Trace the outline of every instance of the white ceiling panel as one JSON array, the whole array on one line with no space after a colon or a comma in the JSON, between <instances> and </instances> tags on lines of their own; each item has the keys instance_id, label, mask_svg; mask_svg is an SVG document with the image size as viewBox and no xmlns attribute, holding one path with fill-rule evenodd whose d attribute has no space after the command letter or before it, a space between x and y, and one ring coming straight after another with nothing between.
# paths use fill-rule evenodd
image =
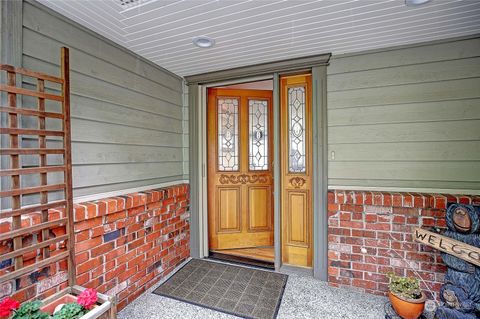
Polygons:
<instances>
[{"instance_id":1,"label":"white ceiling panel","mask_svg":"<svg viewBox=\"0 0 480 319\"><path fill-rule=\"evenodd\" d=\"M274 26L271 30L263 31L258 30L257 36L246 34L242 39L241 43L227 39L222 39L222 47L218 49L214 52L210 50L204 50L196 55L195 58L208 56L214 54L226 54L230 51L237 50L241 48L249 50L259 48L261 44L273 46L281 41L296 42L305 41L309 42L314 38L320 38L324 41L330 39L339 40L347 36L355 37L358 36L365 36L370 37L372 32L379 32L388 33L402 31L416 32L420 26L423 30L428 26L448 26L452 23L445 23L455 19L458 21L470 21L474 22L480 12L478 9L467 13L462 11L457 13L449 12L447 18L439 19L439 15L427 13L414 17L423 20L419 23L413 24L411 18L407 19L403 18L395 18L391 16L390 23L386 26L376 19L371 19L362 21L360 29L360 23L353 24L340 21L334 22L325 27L318 27L304 24L288 37L281 33L276 32L281 26ZM139 50L145 56L151 59L162 57L164 61L167 60L167 56L170 55L176 58L183 55L191 55L191 43L179 45L173 54L166 48L159 49L151 52ZM258 37L259 34L270 34L266 40Z\"/></svg>"},{"instance_id":2,"label":"white ceiling panel","mask_svg":"<svg viewBox=\"0 0 480 319\"><path fill-rule=\"evenodd\" d=\"M138 0L131 2L119 0L38 0L43 4L161 66L179 75L183 76L297 57L326 53L340 54L480 33L480 0L433 0L421 6L406 6L402 0L231 0ZM198 36L207 36L215 39L215 47L206 49L198 48L192 44L192 39Z\"/></svg>"}]
</instances>

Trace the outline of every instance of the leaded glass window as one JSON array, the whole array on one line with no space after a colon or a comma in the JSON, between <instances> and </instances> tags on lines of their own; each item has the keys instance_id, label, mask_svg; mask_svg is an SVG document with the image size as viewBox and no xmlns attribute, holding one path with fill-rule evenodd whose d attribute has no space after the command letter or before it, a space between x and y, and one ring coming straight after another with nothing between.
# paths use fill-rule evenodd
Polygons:
<instances>
[{"instance_id":1,"label":"leaded glass window","mask_svg":"<svg viewBox=\"0 0 480 319\"><path fill-rule=\"evenodd\" d=\"M249 170L268 170L269 166L268 163L269 159L268 154L269 151L268 146L268 100L249 100Z\"/></svg>"},{"instance_id":2,"label":"leaded glass window","mask_svg":"<svg viewBox=\"0 0 480 319\"><path fill-rule=\"evenodd\" d=\"M239 128L238 115L239 101L235 98L219 98L217 103L218 111L218 171L237 171L239 168Z\"/></svg>"},{"instance_id":3,"label":"leaded glass window","mask_svg":"<svg viewBox=\"0 0 480 319\"><path fill-rule=\"evenodd\" d=\"M289 139L289 172L294 173L302 173L306 171L306 156L305 125L305 111L306 107L305 102L306 97L305 91L305 87L292 87L288 89L288 117Z\"/></svg>"}]
</instances>

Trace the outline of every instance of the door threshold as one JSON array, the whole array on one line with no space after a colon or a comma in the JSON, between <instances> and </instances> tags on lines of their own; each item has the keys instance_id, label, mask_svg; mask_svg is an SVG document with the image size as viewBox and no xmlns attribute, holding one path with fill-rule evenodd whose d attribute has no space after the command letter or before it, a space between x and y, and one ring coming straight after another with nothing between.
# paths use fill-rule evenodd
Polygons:
<instances>
[{"instance_id":1,"label":"door threshold","mask_svg":"<svg viewBox=\"0 0 480 319\"><path fill-rule=\"evenodd\" d=\"M313 268L290 265L284 264L280 267L279 272L286 274L294 274L302 276L313 277Z\"/></svg>"},{"instance_id":2,"label":"door threshold","mask_svg":"<svg viewBox=\"0 0 480 319\"><path fill-rule=\"evenodd\" d=\"M252 259L261 261L274 263L275 259L274 256L274 246L259 246L257 247L240 248L224 249L211 249L212 252L220 253L230 255Z\"/></svg>"},{"instance_id":3,"label":"door threshold","mask_svg":"<svg viewBox=\"0 0 480 319\"><path fill-rule=\"evenodd\" d=\"M218 260L223 261L242 264L246 265L269 269L275 269L274 262L265 260L257 259L250 257L241 256L235 255L229 253L225 253L218 251L209 251L209 258Z\"/></svg>"}]
</instances>

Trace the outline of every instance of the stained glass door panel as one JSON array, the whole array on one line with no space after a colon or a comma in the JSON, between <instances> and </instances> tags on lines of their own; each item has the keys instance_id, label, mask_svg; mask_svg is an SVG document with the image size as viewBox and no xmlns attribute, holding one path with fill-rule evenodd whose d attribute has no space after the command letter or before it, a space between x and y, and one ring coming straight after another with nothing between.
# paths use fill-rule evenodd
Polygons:
<instances>
[{"instance_id":1,"label":"stained glass door panel","mask_svg":"<svg viewBox=\"0 0 480 319\"><path fill-rule=\"evenodd\" d=\"M306 150L305 131L305 120L306 94L304 86L288 87L287 97L288 95L288 128L289 168L289 172L294 173L300 173L305 172L306 168L305 163Z\"/></svg>"},{"instance_id":2,"label":"stained glass door panel","mask_svg":"<svg viewBox=\"0 0 480 319\"><path fill-rule=\"evenodd\" d=\"M239 98L230 98L219 98L217 101L217 107L218 121L217 125L218 129L218 171L238 171L239 165L238 161L239 159L239 150L238 146L239 142L239 122L238 120Z\"/></svg>"},{"instance_id":3,"label":"stained glass door panel","mask_svg":"<svg viewBox=\"0 0 480 319\"><path fill-rule=\"evenodd\" d=\"M270 157L269 150L269 100L261 100L249 99L249 170L255 171L256 170L268 170Z\"/></svg>"}]
</instances>

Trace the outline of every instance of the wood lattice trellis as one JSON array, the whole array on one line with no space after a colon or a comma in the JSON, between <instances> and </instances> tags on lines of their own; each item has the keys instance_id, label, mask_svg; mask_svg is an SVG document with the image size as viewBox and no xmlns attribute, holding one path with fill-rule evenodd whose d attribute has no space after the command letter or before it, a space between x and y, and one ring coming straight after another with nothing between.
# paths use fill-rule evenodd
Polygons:
<instances>
[{"instance_id":1,"label":"wood lattice trellis","mask_svg":"<svg viewBox=\"0 0 480 319\"><path fill-rule=\"evenodd\" d=\"M0 178L10 178L10 185L7 190L2 186L0 193L0 200L10 200L10 208L0 210L0 219L11 219L11 231L0 233L0 241L13 240L13 249L9 252L0 255L0 261L12 260L10 271L0 274L0 284L29 274L37 270L67 260L68 284L72 287L75 283L74 250L73 244L71 137L70 126L69 49L61 48L61 77L53 76L7 65L0 64L0 72L6 72L6 83L0 83L0 89L6 96L6 105L0 105L0 112L8 116L8 125L0 128L0 133L4 138L8 138L9 146L0 150L0 155L7 157L10 163L9 168L0 170ZM24 148L21 138L25 136L33 136L38 142L38 148ZM23 117L35 118L39 126L35 129L22 127L20 120ZM27 167L22 166L21 156L38 156L38 165ZM25 176L37 175L39 185L24 187L22 181ZM27 215L39 211L41 221L34 223L22 223ZM51 136L61 140L63 148L47 148L47 141ZM33 194L39 195L39 201L33 205L25 205L23 199ZM61 130L49 130L45 124L49 121L61 121ZM63 182L49 183L48 173L56 173L63 177ZM61 112L46 111L46 103L56 103L61 105ZM24 87L20 78L30 78L37 90L31 90ZM36 100L36 107L23 103L17 106L17 101L23 97ZM62 164L49 165L48 155L60 156ZM50 93L46 86L46 81L52 87L60 87L61 94ZM63 193L60 200L49 200L49 192ZM24 239L31 234L36 234L36 239L25 245ZM63 226L64 232L53 236L51 230ZM56 218L52 218L51 208L63 212ZM24 259L28 254L35 256L33 262L24 263Z\"/></svg>"}]
</instances>

